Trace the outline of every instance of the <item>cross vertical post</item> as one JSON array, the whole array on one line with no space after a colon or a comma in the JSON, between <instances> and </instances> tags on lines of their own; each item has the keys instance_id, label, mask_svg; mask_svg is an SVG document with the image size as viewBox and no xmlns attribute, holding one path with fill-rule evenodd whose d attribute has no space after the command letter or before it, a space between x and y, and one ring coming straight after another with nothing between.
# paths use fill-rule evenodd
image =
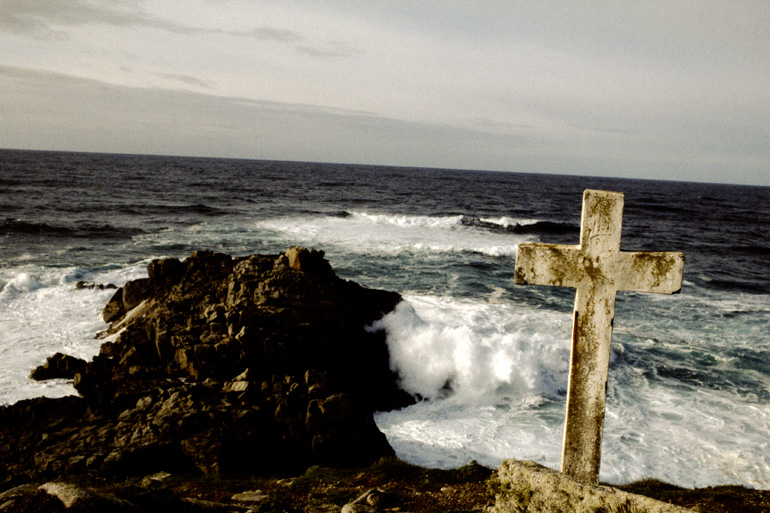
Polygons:
<instances>
[{"instance_id":1,"label":"cross vertical post","mask_svg":"<svg viewBox=\"0 0 770 513\"><path fill-rule=\"evenodd\" d=\"M623 193L587 190L584 194L581 220L580 245L575 246L535 243L523 243L518 245L514 283L569 287L577 289L573 316L571 357L561 471L575 478L590 483L598 483L608 373L616 291L622 290L673 294L681 289L684 255L677 252L620 252L623 203Z\"/></svg>"}]
</instances>

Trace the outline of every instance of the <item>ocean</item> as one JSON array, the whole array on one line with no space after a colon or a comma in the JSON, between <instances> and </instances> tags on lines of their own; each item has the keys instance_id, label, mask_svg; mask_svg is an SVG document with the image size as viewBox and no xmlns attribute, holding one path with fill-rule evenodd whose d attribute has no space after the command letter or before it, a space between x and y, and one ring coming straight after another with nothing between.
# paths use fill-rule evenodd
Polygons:
<instances>
[{"instance_id":1,"label":"ocean","mask_svg":"<svg viewBox=\"0 0 770 513\"><path fill-rule=\"evenodd\" d=\"M578 243L582 193L588 187L625 193L622 250L684 251L686 259L682 292L674 296L624 292L617 296L600 479L616 484L652 477L688 487L733 484L770 489L770 188L743 186L530 174L288 162L0 150L0 405L42 395L56 397L75 393L65 380L39 383L27 379L31 370L57 351L88 359L99 351L95 333L105 327L100 313L113 291L74 289L79 280L118 284L146 275L146 265L154 258L187 256L197 248L237 255L281 252L294 244L323 250L338 275L367 286L399 291L406 301L376 325L387 330L392 361L405 389L421 399L415 406L376 415L376 421L401 459L425 466L451 468L473 461L495 467L505 458L528 459L559 468L568 370L573 289L513 285L516 248L520 242Z\"/></svg>"}]
</instances>

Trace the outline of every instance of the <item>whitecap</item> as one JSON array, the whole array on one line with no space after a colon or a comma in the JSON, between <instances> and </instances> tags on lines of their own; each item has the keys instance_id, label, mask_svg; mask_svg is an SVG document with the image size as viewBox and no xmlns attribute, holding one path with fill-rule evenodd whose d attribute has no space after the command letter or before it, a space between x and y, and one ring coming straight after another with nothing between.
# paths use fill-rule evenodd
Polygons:
<instances>
[{"instance_id":1,"label":"whitecap","mask_svg":"<svg viewBox=\"0 0 770 513\"><path fill-rule=\"evenodd\" d=\"M407 253L425 254L474 253L492 257L514 257L519 242L527 239L522 236L506 233L494 233L471 226L465 226L462 222L463 216L418 216L371 214L358 212L346 217L327 216L323 217L288 217L267 219L256 222L256 227L263 234L267 232L295 244L331 249L335 247L346 253L391 256Z\"/></svg>"},{"instance_id":2,"label":"whitecap","mask_svg":"<svg viewBox=\"0 0 770 513\"><path fill-rule=\"evenodd\" d=\"M504 228L519 226L524 226L537 224L541 220L528 218L522 219L503 216L496 218L480 218L479 220L484 223L496 225L500 226Z\"/></svg>"},{"instance_id":3,"label":"whitecap","mask_svg":"<svg viewBox=\"0 0 770 513\"><path fill-rule=\"evenodd\" d=\"M566 382L567 364L569 357L569 330L560 328L570 319L568 314L528 311L511 304L490 303L485 301L408 294L395 310L374 324L374 328L386 330L392 366L399 374L403 388L410 393L432 400L450 394L476 402L494 403L496 391L502 387L526 397L532 395L558 397L562 382Z\"/></svg>"},{"instance_id":4,"label":"whitecap","mask_svg":"<svg viewBox=\"0 0 770 513\"><path fill-rule=\"evenodd\" d=\"M35 279L27 272L21 272L7 282L0 291L0 299L8 300L8 298L12 298L24 293L28 293L38 289L44 286L43 283Z\"/></svg>"}]
</instances>

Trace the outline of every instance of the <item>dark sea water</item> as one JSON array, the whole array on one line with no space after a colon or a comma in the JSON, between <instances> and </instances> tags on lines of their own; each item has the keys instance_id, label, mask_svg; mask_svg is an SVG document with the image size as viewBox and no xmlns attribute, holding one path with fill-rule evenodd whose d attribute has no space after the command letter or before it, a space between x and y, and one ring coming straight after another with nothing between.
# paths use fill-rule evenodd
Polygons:
<instances>
[{"instance_id":1,"label":"dark sea water","mask_svg":"<svg viewBox=\"0 0 770 513\"><path fill-rule=\"evenodd\" d=\"M618 293L600 478L617 483L650 476L690 487L734 483L770 488L770 188L567 176L306 163L0 150L0 405L39 395L60 396L74 392L68 382L35 383L27 379L30 370L57 350L88 358L99 350L93 333L103 328L99 313L111 292L73 289L78 280L121 283L145 275L147 262L158 257L184 257L198 248L235 254L277 253L295 244L322 249L339 275L368 286L400 291L407 301L379 323L387 329L394 367L400 372L404 388L426 400L402 411L378 414L377 421L401 457L423 465L452 467L474 460L492 466L509 457L534 460L555 468L559 465L568 365L573 290L512 285L517 243L534 241L578 244L582 191L588 187L625 193L622 250L684 251L686 258L683 290L677 295Z\"/></svg>"}]
</instances>

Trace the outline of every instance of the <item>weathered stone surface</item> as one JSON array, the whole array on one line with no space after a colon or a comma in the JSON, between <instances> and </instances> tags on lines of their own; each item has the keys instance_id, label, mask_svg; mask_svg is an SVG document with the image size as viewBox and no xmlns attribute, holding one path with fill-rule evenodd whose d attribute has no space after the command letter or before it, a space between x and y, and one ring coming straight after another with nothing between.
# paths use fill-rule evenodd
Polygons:
<instances>
[{"instance_id":1,"label":"weathered stone surface","mask_svg":"<svg viewBox=\"0 0 770 513\"><path fill-rule=\"evenodd\" d=\"M572 345L562 464L562 471L587 482L598 483L606 392L616 291L623 290L672 294L681 289L684 258L683 253L645 252L621 252L620 248L623 200L623 193L587 190L584 194L579 246L528 243L518 245L514 283L576 288L576 294L573 318Z\"/></svg>"},{"instance_id":2,"label":"weathered stone surface","mask_svg":"<svg viewBox=\"0 0 770 513\"><path fill-rule=\"evenodd\" d=\"M139 489L136 485L121 486L116 493L130 496L130 501L102 489L96 489L61 481L39 484L22 485L0 493L0 513L93 513L97 512L122 513L142 513L175 512L198 513L229 513L250 511L247 506L230 503L213 502L184 497L179 497L165 490L152 491Z\"/></svg>"},{"instance_id":3,"label":"weathered stone surface","mask_svg":"<svg viewBox=\"0 0 770 513\"><path fill-rule=\"evenodd\" d=\"M496 513L620 513L624 512L645 513L686 513L692 510L621 491L608 486L602 486L581 482L565 474L552 470L530 461L507 460L502 463L498 471L496 501L495 506L490 510Z\"/></svg>"},{"instance_id":4,"label":"weathered stone surface","mask_svg":"<svg viewBox=\"0 0 770 513\"><path fill-rule=\"evenodd\" d=\"M51 482L41 485L39 489L56 498L62 503L67 510L88 511L108 511L118 513L139 513L140 509L136 506L127 501L118 498L113 495L102 492L95 492L69 483L57 482Z\"/></svg>"},{"instance_id":5,"label":"weathered stone surface","mask_svg":"<svg viewBox=\"0 0 770 513\"><path fill-rule=\"evenodd\" d=\"M122 296L123 292L122 288L118 288L109 301L103 310L102 315L104 322L110 323L125 313L122 300Z\"/></svg>"},{"instance_id":6,"label":"weathered stone surface","mask_svg":"<svg viewBox=\"0 0 770 513\"><path fill-rule=\"evenodd\" d=\"M341 509L341 513L377 513L376 509L366 504L358 503L349 503L344 505Z\"/></svg>"},{"instance_id":7,"label":"weathered stone surface","mask_svg":"<svg viewBox=\"0 0 770 513\"><path fill-rule=\"evenodd\" d=\"M21 509L21 503L25 498L38 492L39 488L38 484L31 483L23 485L17 486L0 493L0 513L13 512L18 513Z\"/></svg>"},{"instance_id":8,"label":"weathered stone surface","mask_svg":"<svg viewBox=\"0 0 770 513\"><path fill-rule=\"evenodd\" d=\"M344 505L341 510L341 513L375 513L381 509L385 504L385 496L383 492L379 490L369 490L352 501Z\"/></svg>"},{"instance_id":9,"label":"weathered stone surface","mask_svg":"<svg viewBox=\"0 0 770 513\"><path fill-rule=\"evenodd\" d=\"M271 497L260 490L251 490L234 494L230 499L237 502L252 503L259 503L267 500Z\"/></svg>"},{"instance_id":10,"label":"weathered stone surface","mask_svg":"<svg viewBox=\"0 0 770 513\"><path fill-rule=\"evenodd\" d=\"M54 482L50 483L46 483L40 486L40 489L53 496L57 497L63 504L66 508L70 508L78 502L84 502L90 499L92 494L86 490L71 484L65 483Z\"/></svg>"},{"instance_id":11,"label":"weathered stone surface","mask_svg":"<svg viewBox=\"0 0 770 513\"><path fill-rule=\"evenodd\" d=\"M40 512L53 513L62 513L66 511L64 506L59 499L53 496L49 495L44 491L39 489L39 485L35 484L29 484L12 488L0 494L0 513L36 513Z\"/></svg>"},{"instance_id":12,"label":"weathered stone surface","mask_svg":"<svg viewBox=\"0 0 770 513\"><path fill-rule=\"evenodd\" d=\"M147 278L126 284L109 300L103 315L113 321L105 333L112 341L102 343L100 354L75 371L74 384L81 397L27 400L0 409L0 484L6 487L32 480L50 480L65 475L95 473L107 476L145 476L156 472L193 473L251 472L296 469L313 464L342 465L366 464L394 452L374 423L372 412L408 405L413 400L397 387L397 376L391 371L384 333L367 331L366 327L396 306L401 297L395 293L371 289L337 278L321 252L295 248L285 254L238 257L200 251L181 261L174 259L151 262Z\"/></svg>"},{"instance_id":13,"label":"weathered stone surface","mask_svg":"<svg viewBox=\"0 0 770 513\"><path fill-rule=\"evenodd\" d=\"M128 311L132 309L148 296L150 284L150 278L144 278L131 281L125 284L122 289L123 310Z\"/></svg>"}]
</instances>

